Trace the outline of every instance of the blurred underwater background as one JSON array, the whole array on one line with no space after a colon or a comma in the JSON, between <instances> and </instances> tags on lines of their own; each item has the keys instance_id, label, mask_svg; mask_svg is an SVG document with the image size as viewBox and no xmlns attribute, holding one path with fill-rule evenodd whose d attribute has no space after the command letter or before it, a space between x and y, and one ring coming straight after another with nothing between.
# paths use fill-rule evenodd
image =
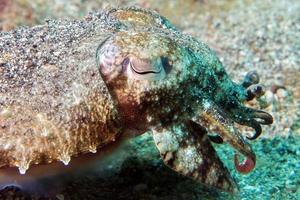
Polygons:
<instances>
[{"instance_id":1,"label":"blurred underwater background","mask_svg":"<svg viewBox=\"0 0 300 200\"><path fill-rule=\"evenodd\" d=\"M223 161L239 185L239 193L233 195L209 189L194 181L177 174L164 165L154 144L151 137L148 133L133 139L123 144L119 151L103 160L98 170L85 170L82 176L76 176L66 183L59 193L55 195L55 199L124 199L165 200L236 199L275 199L300 199L300 11L300 0L218 0L214 1L204 0L120 0L116 1L100 0L34 0L0 0L0 31L8 31L23 26L32 26L44 23L47 18L61 19L65 18L78 19L82 18L90 12L118 6L137 6L155 10L168 19L180 30L204 42L214 50L222 62L227 72L234 81L240 82L246 73L253 70L257 71L266 89L265 95L258 100L254 100L248 103L250 106L262 109L275 117L272 125L263 127L262 135L256 140L251 143L257 157L257 163L254 171L246 175L239 174L234 168L233 157L235 151L226 144L215 144L214 146ZM42 196L31 194L14 187L9 187L0 191L0 199L50 199ZM241 127L245 133L253 130Z\"/></svg>"}]
</instances>

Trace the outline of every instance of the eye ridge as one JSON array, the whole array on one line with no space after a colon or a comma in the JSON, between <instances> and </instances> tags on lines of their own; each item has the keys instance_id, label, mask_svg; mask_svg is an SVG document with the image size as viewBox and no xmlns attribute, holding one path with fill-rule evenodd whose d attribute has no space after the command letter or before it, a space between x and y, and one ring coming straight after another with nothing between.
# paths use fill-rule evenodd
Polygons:
<instances>
[{"instance_id":1,"label":"eye ridge","mask_svg":"<svg viewBox=\"0 0 300 200\"><path fill-rule=\"evenodd\" d=\"M159 71L149 70L141 71L135 68L134 66L135 65L130 62L130 66L134 72L138 73L139 74L143 74L141 75L146 74L153 73L154 74L158 74L162 71L162 67L159 68Z\"/></svg>"},{"instance_id":2,"label":"eye ridge","mask_svg":"<svg viewBox=\"0 0 300 200\"><path fill-rule=\"evenodd\" d=\"M137 71L131 64L131 67L134 71L135 72L139 74L147 74L152 73L156 74L160 73L162 69L161 69L158 71Z\"/></svg>"}]
</instances>

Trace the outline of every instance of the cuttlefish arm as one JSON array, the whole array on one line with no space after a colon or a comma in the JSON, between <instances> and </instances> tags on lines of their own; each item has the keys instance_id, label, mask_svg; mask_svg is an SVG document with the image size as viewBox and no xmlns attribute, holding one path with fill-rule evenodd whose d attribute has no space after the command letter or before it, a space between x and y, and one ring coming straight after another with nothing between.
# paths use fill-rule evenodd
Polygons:
<instances>
[{"instance_id":1,"label":"cuttlefish arm","mask_svg":"<svg viewBox=\"0 0 300 200\"><path fill-rule=\"evenodd\" d=\"M265 93L265 89L263 85L259 83L259 74L255 71L249 71L245 76L243 80L240 84L235 84L236 91L232 93L230 91L227 97L227 102L219 103L222 107L227 116L235 122L241 125L247 126L253 128L255 131L252 136L247 136L247 139L254 140L259 137L262 131L261 125L269 125L273 123L273 117L268 113L264 111L251 108L244 106L242 103L256 99L261 97ZM228 90L235 91L232 88ZM240 95L235 95L238 93ZM233 93L237 92L236 94Z\"/></svg>"},{"instance_id":2,"label":"cuttlefish arm","mask_svg":"<svg viewBox=\"0 0 300 200\"><path fill-rule=\"evenodd\" d=\"M167 127L161 127L152 129L154 141L158 149L165 164L175 171L209 186L215 187L224 191L233 192L237 191L237 185L230 175L227 169L223 164L213 147L207 135L207 131L202 127L192 121L189 120L179 124L173 124Z\"/></svg>"},{"instance_id":3,"label":"cuttlefish arm","mask_svg":"<svg viewBox=\"0 0 300 200\"><path fill-rule=\"evenodd\" d=\"M237 153L234 157L235 168L241 173L248 173L254 169L256 161L256 157L250 145L243 138L239 131L234 127L233 122L227 117L225 113L221 111L218 107L211 102L204 102L204 110L197 116L192 120L204 127L208 128L210 132L214 132L219 135L216 137L210 137L214 143L214 140L220 141L224 141L228 143L247 158L242 164L239 163Z\"/></svg>"}]
</instances>

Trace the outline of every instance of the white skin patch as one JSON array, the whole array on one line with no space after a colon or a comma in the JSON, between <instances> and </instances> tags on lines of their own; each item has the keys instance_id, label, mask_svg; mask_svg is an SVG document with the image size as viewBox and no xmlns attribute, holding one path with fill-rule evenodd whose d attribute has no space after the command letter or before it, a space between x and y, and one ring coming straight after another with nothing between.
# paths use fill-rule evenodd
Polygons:
<instances>
[{"instance_id":1,"label":"white skin patch","mask_svg":"<svg viewBox=\"0 0 300 200\"><path fill-rule=\"evenodd\" d=\"M91 153L97 153L97 148L95 147L90 147L89 150Z\"/></svg>"},{"instance_id":2,"label":"white skin patch","mask_svg":"<svg viewBox=\"0 0 300 200\"><path fill-rule=\"evenodd\" d=\"M160 133L156 132L158 131L152 130L153 132L153 136L155 141L158 146L159 149L162 154L169 152L173 152L179 149L179 144L174 135L168 131L167 130Z\"/></svg>"},{"instance_id":3,"label":"white skin patch","mask_svg":"<svg viewBox=\"0 0 300 200\"><path fill-rule=\"evenodd\" d=\"M205 111L209 109L211 107L211 103L208 101L204 101L203 103L203 107Z\"/></svg>"},{"instance_id":4,"label":"white skin patch","mask_svg":"<svg viewBox=\"0 0 300 200\"><path fill-rule=\"evenodd\" d=\"M64 165L68 165L71 159L72 158L68 155L64 153L60 156L60 159L63 163Z\"/></svg>"},{"instance_id":5,"label":"white skin patch","mask_svg":"<svg viewBox=\"0 0 300 200\"><path fill-rule=\"evenodd\" d=\"M3 147L4 150L8 150L11 146L11 144L10 143L6 143Z\"/></svg>"},{"instance_id":6,"label":"white skin patch","mask_svg":"<svg viewBox=\"0 0 300 200\"><path fill-rule=\"evenodd\" d=\"M29 167L29 162L28 162L24 160L25 161L22 161L19 165L19 173L22 175L24 175L28 169Z\"/></svg>"},{"instance_id":7,"label":"white skin patch","mask_svg":"<svg viewBox=\"0 0 300 200\"><path fill-rule=\"evenodd\" d=\"M49 133L48 129L44 128L43 129L41 133L42 136L46 137L50 134Z\"/></svg>"},{"instance_id":8,"label":"white skin patch","mask_svg":"<svg viewBox=\"0 0 300 200\"><path fill-rule=\"evenodd\" d=\"M198 154L197 150L196 150L195 146L189 146L186 148L180 148L177 152L177 160L179 160L179 162L185 164L182 167L184 171L182 172L188 174L186 173L192 172L202 163L202 159Z\"/></svg>"}]
</instances>

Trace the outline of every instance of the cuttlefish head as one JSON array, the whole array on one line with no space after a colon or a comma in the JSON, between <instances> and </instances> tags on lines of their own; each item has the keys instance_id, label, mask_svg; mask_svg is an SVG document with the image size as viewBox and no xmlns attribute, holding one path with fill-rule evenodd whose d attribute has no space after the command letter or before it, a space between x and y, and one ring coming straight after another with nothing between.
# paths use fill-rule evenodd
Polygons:
<instances>
[{"instance_id":1,"label":"cuttlefish head","mask_svg":"<svg viewBox=\"0 0 300 200\"><path fill-rule=\"evenodd\" d=\"M239 164L237 154L234 159L236 168L240 173L248 173L255 167L256 157L251 147L244 139L242 135L234 125L235 122L245 125L249 125L255 129L257 133L262 132L258 124L268 124L272 123L272 116L264 112L251 109L242 105L243 101L248 99L246 96L241 95L233 100L239 105L233 108L229 106L224 106L223 102L231 100L228 93L227 89L222 88L215 77L215 74L224 75L223 78L231 85L234 90L243 86L236 87L226 76L226 72L222 72L222 68L211 66L204 58L214 58L209 49L205 46L201 49L192 49L193 45L182 42L182 40L172 38L170 34L166 34L162 32L145 32L141 31L133 32L124 32L119 32L103 41L97 50L97 61L100 73L108 88L118 108L118 110L123 120L123 125L132 130L142 133L156 126L162 126L166 127L173 124L179 124L189 120L195 121L198 125L204 127L217 133L219 137L209 137L211 142L227 142L247 158L243 164ZM221 98L214 98L214 90L221 94ZM248 92L251 97L255 96L254 92ZM247 88L240 93L247 93ZM262 119L261 121L253 120L255 119Z\"/></svg>"},{"instance_id":2,"label":"cuttlefish head","mask_svg":"<svg viewBox=\"0 0 300 200\"><path fill-rule=\"evenodd\" d=\"M190 59L183 59L190 57L185 49L176 44L169 36L159 33L137 32L120 32L106 40L100 45L97 51L97 60L99 69L102 77L115 100L119 110L127 127L144 131L148 127L158 122L154 119L170 118L164 115L170 113L167 108L174 110L170 107L173 97L173 104L183 97L178 98L180 84L187 77L188 71L188 67ZM152 113L159 113L159 117L151 117Z\"/></svg>"}]
</instances>

